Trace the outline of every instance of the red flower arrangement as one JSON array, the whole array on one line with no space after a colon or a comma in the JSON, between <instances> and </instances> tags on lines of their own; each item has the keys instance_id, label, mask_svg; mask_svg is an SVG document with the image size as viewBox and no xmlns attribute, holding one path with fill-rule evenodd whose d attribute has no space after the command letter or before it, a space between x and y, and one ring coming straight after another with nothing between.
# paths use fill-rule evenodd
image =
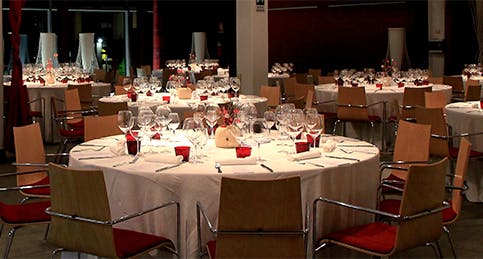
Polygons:
<instances>
[{"instance_id":1,"label":"red flower arrangement","mask_svg":"<svg viewBox=\"0 0 483 259\"><path fill-rule=\"evenodd\" d=\"M395 71L395 67L397 63L394 59L391 59L387 58L383 60L381 67L383 72L388 76L392 76L392 75Z\"/></svg>"}]
</instances>

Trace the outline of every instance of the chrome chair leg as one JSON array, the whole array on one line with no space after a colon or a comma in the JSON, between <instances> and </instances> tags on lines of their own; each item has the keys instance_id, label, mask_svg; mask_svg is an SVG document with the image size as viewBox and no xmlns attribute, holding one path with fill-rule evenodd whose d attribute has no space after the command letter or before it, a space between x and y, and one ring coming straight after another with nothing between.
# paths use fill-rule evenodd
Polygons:
<instances>
[{"instance_id":1,"label":"chrome chair leg","mask_svg":"<svg viewBox=\"0 0 483 259\"><path fill-rule=\"evenodd\" d=\"M336 135L337 126L341 121L340 120L336 120L334 123L333 130L332 134L335 135Z\"/></svg>"},{"instance_id":2,"label":"chrome chair leg","mask_svg":"<svg viewBox=\"0 0 483 259\"><path fill-rule=\"evenodd\" d=\"M427 246L431 246L432 247L435 254L437 258L442 258L440 252L439 254L438 247L440 245L436 245L435 242L430 242L432 243L428 243L424 244Z\"/></svg>"},{"instance_id":3,"label":"chrome chair leg","mask_svg":"<svg viewBox=\"0 0 483 259\"><path fill-rule=\"evenodd\" d=\"M3 231L4 224L1 224L0 227L0 237Z\"/></svg>"},{"instance_id":4,"label":"chrome chair leg","mask_svg":"<svg viewBox=\"0 0 483 259\"><path fill-rule=\"evenodd\" d=\"M8 234L8 238L4 255L4 259L8 258L9 252L12 244L16 229L20 227L15 227L11 229L10 230Z\"/></svg>"},{"instance_id":5,"label":"chrome chair leg","mask_svg":"<svg viewBox=\"0 0 483 259\"><path fill-rule=\"evenodd\" d=\"M443 230L445 231L450 244L450 245L454 258L458 258L457 257L454 245L449 229L445 226L443 226Z\"/></svg>"},{"instance_id":6,"label":"chrome chair leg","mask_svg":"<svg viewBox=\"0 0 483 259\"><path fill-rule=\"evenodd\" d=\"M55 255L60 252L64 251L64 248L58 248L54 250L51 252L51 258L54 259L55 259Z\"/></svg>"},{"instance_id":7,"label":"chrome chair leg","mask_svg":"<svg viewBox=\"0 0 483 259\"><path fill-rule=\"evenodd\" d=\"M22 198L20 202L22 204L26 202L32 198L33 197L27 197L29 196Z\"/></svg>"},{"instance_id":8,"label":"chrome chair leg","mask_svg":"<svg viewBox=\"0 0 483 259\"><path fill-rule=\"evenodd\" d=\"M44 236L44 240L47 240L48 232L49 234L50 224L47 224L46 230Z\"/></svg>"}]
</instances>

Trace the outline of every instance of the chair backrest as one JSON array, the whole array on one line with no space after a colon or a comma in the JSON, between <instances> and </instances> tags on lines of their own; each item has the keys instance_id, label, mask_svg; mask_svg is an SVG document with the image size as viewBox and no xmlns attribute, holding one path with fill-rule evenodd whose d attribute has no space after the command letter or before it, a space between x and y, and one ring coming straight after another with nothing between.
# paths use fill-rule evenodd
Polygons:
<instances>
[{"instance_id":1,"label":"chair backrest","mask_svg":"<svg viewBox=\"0 0 483 259\"><path fill-rule=\"evenodd\" d=\"M97 107L97 111L99 116L104 116L117 114L119 111L124 110L128 110L128 106L127 102L99 102L98 106Z\"/></svg>"},{"instance_id":2,"label":"chair backrest","mask_svg":"<svg viewBox=\"0 0 483 259\"><path fill-rule=\"evenodd\" d=\"M51 191L51 210L54 212L102 221L107 221L111 220L111 216L103 172L98 170L78 170L57 165L50 162L49 168ZM48 235L47 240L52 243L67 250L89 253L103 257L113 258L117 256L115 250L112 227L109 225L96 224L73 220L68 219L52 215L50 229Z\"/></svg>"},{"instance_id":3,"label":"chair backrest","mask_svg":"<svg viewBox=\"0 0 483 259\"><path fill-rule=\"evenodd\" d=\"M321 69L317 69L309 68L308 70L308 74L311 75L312 75L314 85L315 84L319 84L319 78L321 75Z\"/></svg>"},{"instance_id":4,"label":"chair backrest","mask_svg":"<svg viewBox=\"0 0 483 259\"><path fill-rule=\"evenodd\" d=\"M124 85L115 85L114 88L114 94L116 95L120 95L127 94L127 92L124 88Z\"/></svg>"},{"instance_id":5,"label":"chair backrest","mask_svg":"<svg viewBox=\"0 0 483 259\"><path fill-rule=\"evenodd\" d=\"M84 141L87 141L103 137L117 135L122 133L118 126L117 119L117 115L99 116L84 116Z\"/></svg>"},{"instance_id":6,"label":"chair backrest","mask_svg":"<svg viewBox=\"0 0 483 259\"><path fill-rule=\"evenodd\" d=\"M399 120L396 140L395 143L393 158L394 161L427 161L429 158L430 143L431 135L431 126L429 125L408 122L403 120ZM394 170L390 173L402 179L405 179L407 174L404 172Z\"/></svg>"},{"instance_id":7,"label":"chair backrest","mask_svg":"<svg viewBox=\"0 0 483 259\"><path fill-rule=\"evenodd\" d=\"M33 123L25 126L13 127L13 131L15 148L16 163L35 163L42 164L46 163L45 156L45 152L39 123ZM41 173L36 173L21 175L17 175L17 185L27 185L39 181L47 176L47 172L39 172ZM38 169L43 169L39 167L23 166L17 166L17 171L20 172Z\"/></svg>"},{"instance_id":8,"label":"chair backrest","mask_svg":"<svg viewBox=\"0 0 483 259\"><path fill-rule=\"evenodd\" d=\"M295 76L296 82L301 84L305 84L309 83L307 81L307 75L309 74L305 73L296 73Z\"/></svg>"},{"instance_id":9,"label":"chair backrest","mask_svg":"<svg viewBox=\"0 0 483 259\"><path fill-rule=\"evenodd\" d=\"M283 78L283 88L284 86L283 93L284 93L286 97L294 97L296 94L296 88L295 84L297 83L296 79L294 77L291 77L287 78Z\"/></svg>"},{"instance_id":10,"label":"chair backrest","mask_svg":"<svg viewBox=\"0 0 483 259\"><path fill-rule=\"evenodd\" d=\"M459 150L456 163L454 176L453 177L453 187L457 187L452 190L451 199L451 204L454 211L458 215L450 222L444 222L449 223L456 221L461 211L462 202L463 198L462 190L456 188L463 188L464 184L465 176L468 169L468 166L471 148L472 145L470 141L465 138L462 138L459 145Z\"/></svg>"},{"instance_id":11,"label":"chair backrest","mask_svg":"<svg viewBox=\"0 0 483 259\"><path fill-rule=\"evenodd\" d=\"M346 87L338 86L337 106L337 118L343 120L355 120L368 121L368 110L367 106L365 87ZM367 107L356 107L359 105L365 106ZM346 105L351 105L351 107L347 107Z\"/></svg>"},{"instance_id":12,"label":"chair backrest","mask_svg":"<svg viewBox=\"0 0 483 259\"><path fill-rule=\"evenodd\" d=\"M445 177L448 164L448 158L445 158L435 163L424 165L411 165L407 174L407 178L405 184L399 212L401 216L408 216L434 209L440 208L444 199L445 191ZM422 245L426 243L438 240L442 232L442 212L438 212L414 219L398 224L397 231L396 246L395 244L394 252Z\"/></svg>"},{"instance_id":13,"label":"chair backrest","mask_svg":"<svg viewBox=\"0 0 483 259\"><path fill-rule=\"evenodd\" d=\"M430 83L437 84L443 84L443 77L429 77L428 80Z\"/></svg>"},{"instance_id":14,"label":"chair backrest","mask_svg":"<svg viewBox=\"0 0 483 259\"><path fill-rule=\"evenodd\" d=\"M335 81L333 76L319 76L318 80L318 84L327 84L334 83Z\"/></svg>"},{"instance_id":15,"label":"chair backrest","mask_svg":"<svg viewBox=\"0 0 483 259\"><path fill-rule=\"evenodd\" d=\"M466 83L466 89L464 99L464 101L479 101L481 97L481 88L479 80L468 79L468 80Z\"/></svg>"},{"instance_id":16,"label":"chair backrest","mask_svg":"<svg viewBox=\"0 0 483 259\"><path fill-rule=\"evenodd\" d=\"M251 257L264 257L305 258L304 234L244 235L229 233L223 233L223 231L299 231L303 229L303 222L301 196L300 177L272 180L243 180L223 177L222 179L218 217L218 229L216 251L216 257L236 257L240 258Z\"/></svg>"},{"instance_id":17,"label":"chair backrest","mask_svg":"<svg viewBox=\"0 0 483 259\"><path fill-rule=\"evenodd\" d=\"M272 86L262 85L260 88L260 96L268 98L267 99L267 106L270 107L275 107L280 104L281 96L280 86Z\"/></svg>"},{"instance_id":18,"label":"chair backrest","mask_svg":"<svg viewBox=\"0 0 483 259\"><path fill-rule=\"evenodd\" d=\"M307 109L312 108L312 107L314 100L315 95L314 90L310 89L307 92L305 100L305 109Z\"/></svg>"},{"instance_id":19,"label":"chair backrest","mask_svg":"<svg viewBox=\"0 0 483 259\"><path fill-rule=\"evenodd\" d=\"M97 81L104 82L105 82L106 76L106 71L102 69L94 69L95 80Z\"/></svg>"},{"instance_id":20,"label":"chair backrest","mask_svg":"<svg viewBox=\"0 0 483 259\"><path fill-rule=\"evenodd\" d=\"M425 103L425 107L428 108L443 108L446 106L447 102L447 98L445 93L443 92L445 91L437 91L433 92L424 92Z\"/></svg>"},{"instance_id":21,"label":"chair backrest","mask_svg":"<svg viewBox=\"0 0 483 259\"><path fill-rule=\"evenodd\" d=\"M301 109L305 108L307 96L309 91L315 92L314 85L312 84L307 84L295 83L295 90L296 88L295 95L295 100L300 100L300 102L299 103L295 102L296 106L296 108L300 108ZM312 101L310 102L313 102L313 94L312 97Z\"/></svg>"},{"instance_id":22,"label":"chair backrest","mask_svg":"<svg viewBox=\"0 0 483 259\"><path fill-rule=\"evenodd\" d=\"M431 125L431 133L436 134L442 136L448 136L448 128L446 124L442 108L417 108L416 113L416 122L420 124ZM447 139L444 139L431 137L430 142L430 155L445 157L449 155L449 143Z\"/></svg>"},{"instance_id":23,"label":"chair backrest","mask_svg":"<svg viewBox=\"0 0 483 259\"><path fill-rule=\"evenodd\" d=\"M77 88L72 88L74 89L66 89L64 92L64 100L65 110L78 111L82 109L80 99L79 92Z\"/></svg>"},{"instance_id":24,"label":"chair backrest","mask_svg":"<svg viewBox=\"0 0 483 259\"><path fill-rule=\"evenodd\" d=\"M90 84L78 84L70 85L69 83L68 88L69 89L78 89L78 93L81 105L87 107L92 104L92 85Z\"/></svg>"},{"instance_id":25,"label":"chair backrest","mask_svg":"<svg viewBox=\"0 0 483 259\"><path fill-rule=\"evenodd\" d=\"M162 83L165 88L167 81L169 81L169 77L174 74L177 74L177 70L175 69L164 68L162 73L163 77L162 76L163 80Z\"/></svg>"},{"instance_id":26,"label":"chair backrest","mask_svg":"<svg viewBox=\"0 0 483 259\"><path fill-rule=\"evenodd\" d=\"M427 92L432 92L432 88L433 87L430 86L426 87L406 87L404 88L403 99L403 104L402 102L403 107L401 111L401 117L405 119L412 118L410 119L415 118L415 107L425 107L425 97L424 93Z\"/></svg>"},{"instance_id":27,"label":"chair backrest","mask_svg":"<svg viewBox=\"0 0 483 259\"><path fill-rule=\"evenodd\" d=\"M443 76L443 84L448 85L450 85L452 88L452 92L455 93L463 93L464 91L464 86L463 79L461 75L456 75L458 76Z\"/></svg>"}]
</instances>

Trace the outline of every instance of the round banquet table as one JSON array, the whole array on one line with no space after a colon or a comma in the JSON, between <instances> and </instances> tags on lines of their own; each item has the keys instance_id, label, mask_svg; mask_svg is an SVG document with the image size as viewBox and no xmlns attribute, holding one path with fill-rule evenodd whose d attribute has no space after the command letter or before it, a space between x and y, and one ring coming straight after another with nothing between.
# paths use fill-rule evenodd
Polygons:
<instances>
[{"instance_id":1,"label":"round banquet table","mask_svg":"<svg viewBox=\"0 0 483 259\"><path fill-rule=\"evenodd\" d=\"M375 85L367 85L365 88L367 99L367 104L375 103L379 102L386 101L386 115L387 117L396 115L394 109L392 109L392 104L396 99L400 105L403 100L404 87L390 86L383 86L380 91ZM316 85L315 88L317 101L337 100L338 87L333 83L329 84L324 84ZM451 86L434 84L432 87L432 91L444 91L447 98L447 103L451 101L452 90ZM383 117L383 105L375 105L369 108L369 114ZM321 107L327 112L336 112L336 107L335 103L322 104ZM408 87L419 87L417 86L405 86Z\"/></svg>"},{"instance_id":2,"label":"round banquet table","mask_svg":"<svg viewBox=\"0 0 483 259\"><path fill-rule=\"evenodd\" d=\"M132 102L126 95L117 95L100 98L98 102L128 102L128 106L135 116L136 115L139 107L144 105L153 107L167 103L163 99L164 96L170 96L170 93L157 93L151 96L147 96L142 94L138 96L138 100L136 102ZM205 103L209 102L221 104L230 102L230 99L224 96L223 97L213 96L209 96L208 100L204 101L197 100L191 99L177 99L173 101L170 97L171 102L167 105L172 111L178 113L181 119L185 118L183 115L185 111L191 110L192 105L199 103ZM240 103L251 103L255 104L267 102L267 99L268 98L254 95L248 95L240 94L239 99Z\"/></svg>"},{"instance_id":3,"label":"round banquet table","mask_svg":"<svg viewBox=\"0 0 483 259\"><path fill-rule=\"evenodd\" d=\"M480 101L473 101L471 102L459 102L446 105L445 110L447 123L451 126L454 135L465 133L474 133L483 132L483 109L480 108ZM465 193L467 199L473 202L483 202L483 177L481 168L470 168L468 172L466 179L469 189ZM483 135L476 135L474 136L468 136L469 140L472 144L472 150L483 152ZM479 163L470 163L470 166L481 167ZM455 139L453 145L458 147L459 139Z\"/></svg>"},{"instance_id":4,"label":"round banquet table","mask_svg":"<svg viewBox=\"0 0 483 259\"><path fill-rule=\"evenodd\" d=\"M68 88L68 83L63 83L55 82L57 83L43 85L39 83L34 83L28 82L24 84L26 84L29 97L29 100L33 100L43 98L45 101L45 107L44 116L45 124L44 141L51 143L56 143L60 141L60 136L58 132L57 127L52 120L51 105L51 97L63 100L64 98L64 90ZM103 82L90 82L92 89L92 96L109 96L111 89L111 84ZM39 101L31 104L31 109L40 111L41 109ZM10 82L3 84L7 87L10 87ZM77 84L75 83L69 83L70 84ZM81 84L87 84L86 82Z\"/></svg>"},{"instance_id":5,"label":"round banquet table","mask_svg":"<svg viewBox=\"0 0 483 259\"><path fill-rule=\"evenodd\" d=\"M144 209L172 200L179 200L181 209L181 245L180 250L182 258L197 258L196 205L197 201L201 202L209 218L216 224L221 178L226 177L267 180L297 176L301 177L302 199L303 207L307 202L310 206L316 198L322 196L371 208L375 207L377 186L379 182L378 166L379 162L379 152L376 147L366 142L339 136L324 136L322 140L331 139L337 141L337 147L331 153L323 152L322 148L316 148L323 154L319 157L309 160L325 167L321 167L287 160L289 155L281 152L294 147L278 145L280 140L273 141L261 145L261 155L265 162L275 172L270 172L259 164L221 165L222 173L218 173L214 166L215 160L226 159L236 159L234 149L216 148L212 139L203 147L201 163L183 163L177 167L155 173L155 169L169 165L153 161L153 157L174 156L173 146L190 145L182 135L167 136L169 140L153 140L151 147L144 147L143 155L136 163L113 167L114 164L133 160L131 155L115 155L110 151L123 146L124 136L120 135L90 141L75 147L70 152L69 166L78 169L94 169L103 170L111 211L113 218ZM319 223L317 233L321 235L341 228L370 222L373 218L370 214L329 206L319 206ZM152 213L141 219L129 221L117 227L137 230L165 236L176 241L176 225L175 210L168 209L163 213ZM214 238L206 227L202 232L204 242ZM355 151L349 154L340 151L342 145L348 146L343 149ZM258 155L255 146L252 150L252 156ZM99 151L95 145L108 147ZM328 155L338 156L338 159L326 157ZM168 153L155 153L163 150Z\"/></svg>"}]
</instances>

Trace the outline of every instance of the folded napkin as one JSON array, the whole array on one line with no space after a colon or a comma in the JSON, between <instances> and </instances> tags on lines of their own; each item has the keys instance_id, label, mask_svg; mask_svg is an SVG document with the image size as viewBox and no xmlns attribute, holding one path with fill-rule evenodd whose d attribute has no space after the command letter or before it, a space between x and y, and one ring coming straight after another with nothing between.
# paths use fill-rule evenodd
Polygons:
<instances>
[{"instance_id":1,"label":"folded napkin","mask_svg":"<svg viewBox=\"0 0 483 259\"><path fill-rule=\"evenodd\" d=\"M126 152L126 141L125 139L121 139L116 142L116 145L112 146L109 147L110 151L114 154L118 156L124 155Z\"/></svg>"},{"instance_id":2,"label":"folded napkin","mask_svg":"<svg viewBox=\"0 0 483 259\"><path fill-rule=\"evenodd\" d=\"M321 152L316 150L314 150L312 151L304 152L296 154L290 155L288 158L289 160L294 161L304 160L306 159L317 158L321 156Z\"/></svg>"},{"instance_id":3,"label":"folded napkin","mask_svg":"<svg viewBox=\"0 0 483 259\"><path fill-rule=\"evenodd\" d=\"M247 157L243 158L229 159L224 159L216 160L215 162L220 164L221 165L247 165L256 164L257 162L256 158L254 157Z\"/></svg>"},{"instance_id":4,"label":"folded napkin","mask_svg":"<svg viewBox=\"0 0 483 259\"><path fill-rule=\"evenodd\" d=\"M179 164L182 162L183 158L183 156L179 155L178 156L162 154L158 154L154 153L156 154L147 154L143 155L144 161L149 162L155 162L169 164Z\"/></svg>"},{"instance_id":5,"label":"folded napkin","mask_svg":"<svg viewBox=\"0 0 483 259\"><path fill-rule=\"evenodd\" d=\"M330 139L326 141L322 146L322 147L325 153L326 152L332 152L336 147L337 142L333 140Z\"/></svg>"}]
</instances>

